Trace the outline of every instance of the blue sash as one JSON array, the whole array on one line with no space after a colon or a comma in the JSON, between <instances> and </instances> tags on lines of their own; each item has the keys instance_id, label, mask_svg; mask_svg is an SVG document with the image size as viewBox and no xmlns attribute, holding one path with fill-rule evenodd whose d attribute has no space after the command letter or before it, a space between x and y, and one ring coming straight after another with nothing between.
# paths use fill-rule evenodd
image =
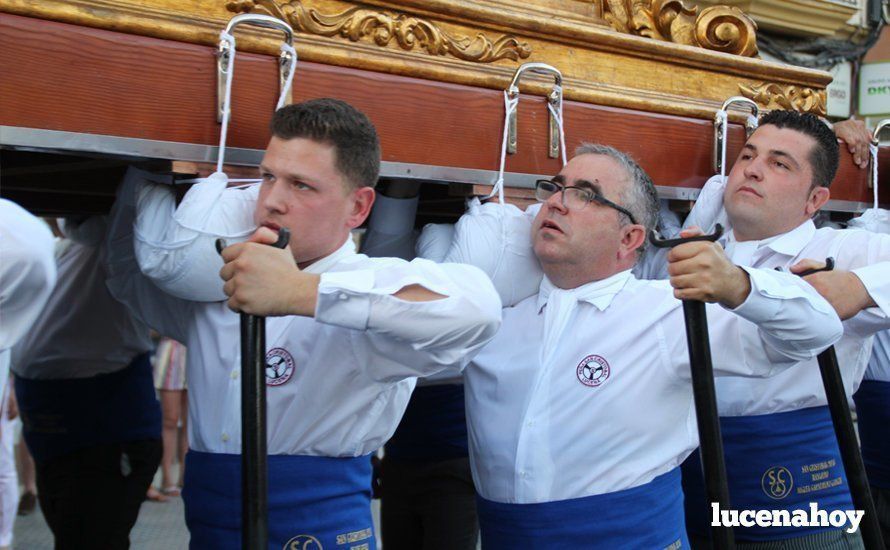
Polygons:
<instances>
[{"instance_id":1,"label":"blue sash","mask_svg":"<svg viewBox=\"0 0 890 550\"><path fill-rule=\"evenodd\" d=\"M279 550L283 548L376 550L370 507L371 465L369 456L348 458L284 455L268 456L269 499L268 504L269 549ZM190 549L241 550L241 455L196 452L190 450L187 454L187 463L183 493L186 521L191 536Z\"/></svg>"},{"instance_id":2,"label":"blue sash","mask_svg":"<svg viewBox=\"0 0 890 550\"><path fill-rule=\"evenodd\" d=\"M765 415L720 418L728 474L730 502L734 510L809 510L809 504L814 501L824 511L854 510L828 407L824 406ZM706 500L699 452L695 452L682 464L687 526L690 533L708 537L713 512ZM737 541L765 541L804 536L835 529L831 527L734 527Z\"/></svg>"},{"instance_id":3,"label":"blue sash","mask_svg":"<svg viewBox=\"0 0 890 550\"><path fill-rule=\"evenodd\" d=\"M138 355L126 368L116 372L81 379L31 380L15 377L16 396L23 421L23 435L35 461L42 464L80 449L98 445L161 438L161 412L154 388L149 353Z\"/></svg>"},{"instance_id":4,"label":"blue sash","mask_svg":"<svg viewBox=\"0 0 890 550\"><path fill-rule=\"evenodd\" d=\"M857 392L853 397L856 405L859 431L862 453L870 484L878 488L890 489L890 381L864 380Z\"/></svg>"},{"instance_id":5,"label":"blue sash","mask_svg":"<svg viewBox=\"0 0 890 550\"><path fill-rule=\"evenodd\" d=\"M505 504L478 498L478 510L483 549L488 550L517 549L530 548L552 550L576 550L580 548L637 548L656 549L689 547L684 524L680 472L678 468L656 478L648 484L612 493L559 501L529 504Z\"/></svg>"},{"instance_id":6,"label":"blue sash","mask_svg":"<svg viewBox=\"0 0 890 550\"><path fill-rule=\"evenodd\" d=\"M464 401L464 385L452 385L421 386L414 390L406 411L394 435L387 443L385 448L387 458L399 461L438 461L459 458L466 458L468 454L468 440Z\"/></svg>"}]
</instances>

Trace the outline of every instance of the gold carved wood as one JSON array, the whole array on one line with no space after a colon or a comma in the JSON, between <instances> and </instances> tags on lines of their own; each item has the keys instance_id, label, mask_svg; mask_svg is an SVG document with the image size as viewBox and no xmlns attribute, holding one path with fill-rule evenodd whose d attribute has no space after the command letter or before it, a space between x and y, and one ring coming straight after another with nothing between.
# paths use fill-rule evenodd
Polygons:
<instances>
[{"instance_id":1,"label":"gold carved wood","mask_svg":"<svg viewBox=\"0 0 890 550\"><path fill-rule=\"evenodd\" d=\"M513 36L501 35L493 41L480 32L473 38L450 35L433 22L401 13L393 13L361 7L354 7L338 13L326 14L317 9L308 8L299 0L284 2L272 0L230 0L227 5L228 10L237 13L264 13L288 22L295 31L317 36L332 37L338 36L356 42L367 39L383 47L394 41L404 50L410 51L417 47L432 55L449 55L465 61L488 63L502 59L515 61L528 58L531 53L531 47Z\"/></svg>"},{"instance_id":2,"label":"gold carved wood","mask_svg":"<svg viewBox=\"0 0 890 550\"><path fill-rule=\"evenodd\" d=\"M792 85L782 85L775 83L760 83L752 85L740 85L739 90L743 96L753 100L765 109L789 109L812 113L825 116L827 111L827 95L825 90L818 90L811 88Z\"/></svg>"},{"instance_id":3,"label":"gold carved wood","mask_svg":"<svg viewBox=\"0 0 890 550\"><path fill-rule=\"evenodd\" d=\"M680 0L600 0L604 19L618 32L704 48L741 56L752 57L757 55L756 24L738 8L721 6L710 7L699 13L697 6L690 7Z\"/></svg>"}]
</instances>

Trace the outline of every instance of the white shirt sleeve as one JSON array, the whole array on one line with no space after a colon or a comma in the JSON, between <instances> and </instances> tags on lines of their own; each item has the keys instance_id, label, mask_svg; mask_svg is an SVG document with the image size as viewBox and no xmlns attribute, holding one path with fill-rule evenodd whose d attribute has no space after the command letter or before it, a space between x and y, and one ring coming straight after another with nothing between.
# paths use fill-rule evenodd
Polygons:
<instances>
[{"instance_id":1,"label":"white shirt sleeve","mask_svg":"<svg viewBox=\"0 0 890 550\"><path fill-rule=\"evenodd\" d=\"M797 362L811 359L839 340L843 334L843 326L832 306L810 285L796 275L765 269L742 267L748 273L751 283L751 291L745 302L735 309L729 311L757 325L759 334L764 344L764 351L774 365L790 366Z\"/></svg>"},{"instance_id":2,"label":"white shirt sleeve","mask_svg":"<svg viewBox=\"0 0 890 550\"><path fill-rule=\"evenodd\" d=\"M723 197L727 182L726 178L716 174L706 182L692 208L683 225L684 229L697 226L706 234L712 233L717 223L721 224L726 232L731 226L723 204Z\"/></svg>"},{"instance_id":3,"label":"white shirt sleeve","mask_svg":"<svg viewBox=\"0 0 890 550\"><path fill-rule=\"evenodd\" d=\"M744 267L751 280L751 292L745 301L735 309L729 309L716 304L708 304L706 308L714 372L716 376L766 377L813 357L840 339L843 333L843 326L830 304L810 285L797 276L770 270ZM678 331L673 327L674 340L670 349L674 366L683 378L689 378L688 357L685 336L678 342ZM675 322L682 325L682 316L676 315Z\"/></svg>"},{"instance_id":4,"label":"white shirt sleeve","mask_svg":"<svg viewBox=\"0 0 890 550\"><path fill-rule=\"evenodd\" d=\"M858 229L848 229L837 232L844 237L835 244L833 252L839 269L849 270L858 277L877 306L861 312L851 319L846 320L844 324L849 332L863 337L871 335L879 331L890 328L890 234L880 234Z\"/></svg>"},{"instance_id":5,"label":"white shirt sleeve","mask_svg":"<svg viewBox=\"0 0 890 550\"><path fill-rule=\"evenodd\" d=\"M324 273L321 277L315 317L317 321L350 329L349 338L364 340L375 353L374 357L362 358L372 379L385 382L416 376L428 376L449 368L459 371L482 346L494 337L501 321L501 303L490 281L479 269L467 265L451 264L437 264L427 260L417 259L409 263L388 264L379 269ZM392 295L408 285L420 285L447 298L423 302L408 302Z\"/></svg>"},{"instance_id":6,"label":"white shirt sleeve","mask_svg":"<svg viewBox=\"0 0 890 550\"><path fill-rule=\"evenodd\" d=\"M188 323L191 318L194 303L169 295L156 286L140 269L134 247L134 225L136 217L137 194L144 180L138 171L129 170L119 188L116 200L109 217L109 225L106 241L107 250L106 267L108 277L105 283L113 297L124 304L132 314L163 335L184 342L188 340Z\"/></svg>"},{"instance_id":7,"label":"white shirt sleeve","mask_svg":"<svg viewBox=\"0 0 890 550\"><path fill-rule=\"evenodd\" d=\"M43 309L54 287L57 275L52 234L46 224L9 200L0 199L0 394L5 395L5 388L9 372L10 348L26 334Z\"/></svg>"},{"instance_id":8,"label":"white shirt sleeve","mask_svg":"<svg viewBox=\"0 0 890 550\"><path fill-rule=\"evenodd\" d=\"M0 350L11 347L24 335L39 315L51 293L56 281L56 265L54 257L54 240L46 224L11 201L0 199ZM5 374L0 382L5 381Z\"/></svg>"},{"instance_id":9,"label":"white shirt sleeve","mask_svg":"<svg viewBox=\"0 0 890 550\"><path fill-rule=\"evenodd\" d=\"M216 173L192 186L177 207L171 185L154 183L156 175L131 169L131 177L139 176L143 181L136 196L135 253L143 273L160 288L170 294L190 301L213 302L225 300L222 281L218 274L224 263L215 248L216 238L225 238L228 244L244 241L256 228L253 222L253 215L258 193L258 185L241 188L229 188L225 174Z\"/></svg>"},{"instance_id":10,"label":"white shirt sleeve","mask_svg":"<svg viewBox=\"0 0 890 550\"><path fill-rule=\"evenodd\" d=\"M489 203L482 204L475 198L470 201L466 212L455 225L454 240L444 261L469 264L478 267L491 279L505 306L511 306L538 292L543 275L543 271L534 253L531 235L532 222L540 207L534 204L524 211L511 204Z\"/></svg>"}]
</instances>

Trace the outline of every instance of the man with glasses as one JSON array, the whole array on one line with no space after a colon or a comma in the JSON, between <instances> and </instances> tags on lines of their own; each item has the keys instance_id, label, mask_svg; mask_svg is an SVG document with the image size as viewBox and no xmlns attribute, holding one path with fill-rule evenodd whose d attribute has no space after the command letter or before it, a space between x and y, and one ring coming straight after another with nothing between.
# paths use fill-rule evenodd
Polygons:
<instances>
[{"instance_id":1,"label":"man with glasses","mask_svg":"<svg viewBox=\"0 0 890 550\"><path fill-rule=\"evenodd\" d=\"M505 309L502 328L465 369L465 390L473 474L478 494L483 548L674 548L687 547L678 466L698 444L681 303L677 298L711 301L708 313L714 343L714 370L717 375L767 376L813 356L840 336L840 322L826 301L799 279L788 274L738 267L729 262L719 246L706 242L687 243L670 251L672 282L635 280L630 271L643 252L649 231L655 226L658 207L653 182L630 157L608 146L584 145L555 178L537 182L536 196L544 203L532 225L531 242L546 275L537 294Z\"/></svg>"}]
</instances>

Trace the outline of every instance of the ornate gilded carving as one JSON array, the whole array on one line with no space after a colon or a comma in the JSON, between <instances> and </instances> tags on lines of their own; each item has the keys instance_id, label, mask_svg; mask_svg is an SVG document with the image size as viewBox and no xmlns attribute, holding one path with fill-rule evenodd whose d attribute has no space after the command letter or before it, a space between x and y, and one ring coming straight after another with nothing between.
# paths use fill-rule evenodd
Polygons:
<instances>
[{"instance_id":1,"label":"ornate gilded carving","mask_svg":"<svg viewBox=\"0 0 890 550\"><path fill-rule=\"evenodd\" d=\"M792 85L782 85L775 83L762 83L749 86L740 83L739 89L742 94L767 109L788 109L811 113L824 116L827 110L827 96L826 91Z\"/></svg>"},{"instance_id":2,"label":"ornate gilded carving","mask_svg":"<svg viewBox=\"0 0 890 550\"><path fill-rule=\"evenodd\" d=\"M402 50L410 51L417 47L432 55L445 56L449 55L465 61L489 63L502 59L518 60L528 58L531 53L531 46L511 36L504 35L493 41L479 32L475 38L454 36L442 30L433 22L401 13L390 13L356 6L337 14L323 14L319 10L305 7L300 0L284 2L273 0L232 0L227 3L227 10L237 13L264 13L287 21L296 32L328 37L340 36L355 43L368 38L380 46L387 46L394 40Z\"/></svg>"},{"instance_id":3,"label":"ornate gilded carving","mask_svg":"<svg viewBox=\"0 0 890 550\"><path fill-rule=\"evenodd\" d=\"M681 0L593 0L600 3L603 16L612 28L619 32L682 44L697 46L731 54L752 57L757 56L756 35L756 24L738 8L723 6L710 7L699 13L697 7L689 7Z\"/></svg>"}]
</instances>

